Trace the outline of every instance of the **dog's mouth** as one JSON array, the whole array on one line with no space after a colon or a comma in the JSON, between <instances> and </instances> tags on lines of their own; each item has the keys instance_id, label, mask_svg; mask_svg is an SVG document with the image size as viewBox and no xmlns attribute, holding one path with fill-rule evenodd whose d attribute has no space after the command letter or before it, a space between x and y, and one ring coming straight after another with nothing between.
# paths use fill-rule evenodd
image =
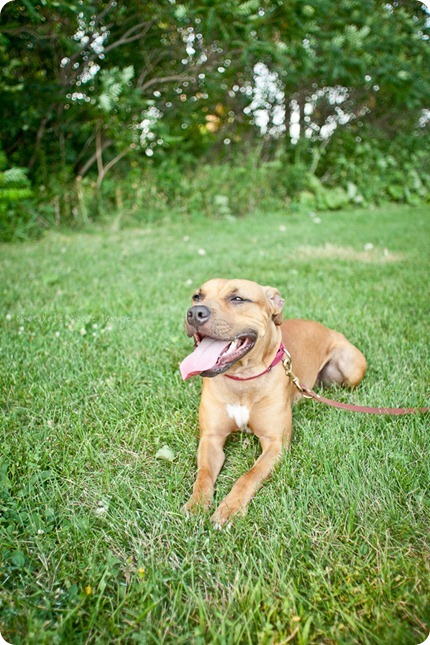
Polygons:
<instances>
[{"instance_id":1,"label":"dog's mouth","mask_svg":"<svg viewBox=\"0 0 430 645\"><path fill-rule=\"evenodd\" d=\"M180 366L181 375L184 380L196 375L200 375L206 377L213 377L226 371L236 362L242 358L254 347L256 340L256 333L249 332L228 340L217 339L202 335L198 333L194 333L194 340L195 348L193 352L183 360Z\"/></svg>"}]
</instances>

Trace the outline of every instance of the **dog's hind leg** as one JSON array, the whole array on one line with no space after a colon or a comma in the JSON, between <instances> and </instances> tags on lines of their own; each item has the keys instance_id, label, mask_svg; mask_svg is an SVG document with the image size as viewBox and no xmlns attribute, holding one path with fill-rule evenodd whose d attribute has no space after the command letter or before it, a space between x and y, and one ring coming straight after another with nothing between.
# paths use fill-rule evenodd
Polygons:
<instances>
[{"instance_id":1,"label":"dog's hind leg","mask_svg":"<svg viewBox=\"0 0 430 645\"><path fill-rule=\"evenodd\" d=\"M318 375L317 381L326 384L335 384L344 385L350 387L355 387L360 383L364 376L367 368L366 360L362 352L353 345L341 334L337 334L339 339L334 348L329 359L320 371Z\"/></svg>"}]
</instances>

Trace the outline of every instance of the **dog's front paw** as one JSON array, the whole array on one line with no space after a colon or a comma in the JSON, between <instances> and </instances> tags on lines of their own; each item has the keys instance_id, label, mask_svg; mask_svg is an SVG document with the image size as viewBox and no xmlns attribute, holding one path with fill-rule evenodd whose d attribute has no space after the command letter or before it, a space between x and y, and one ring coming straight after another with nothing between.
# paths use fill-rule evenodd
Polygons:
<instances>
[{"instance_id":1,"label":"dog's front paw","mask_svg":"<svg viewBox=\"0 0 430 645\"><path fill-rule=\"evenodd\" d=\"M211 519L214 525L214 528L220 528L232 521L233 517L238 514L245 515L246 513L246 509L242 507L238 501L236 502L230 503L223 501L218 507L212 516Z\"/></svg>"},{"instance_id":2,"label":"dog's front paw","mask_svg":"<svg viewBox=\"0 0 430 645\"><path fill-rule=\"evenodd\" d=\"M200 509L204 510L208 510L211 505L211 499L204 498L200 495L196 497L196 496L192 495L186 504L182 505L182 512L186 514L193 513L197 512Z\"/></svg>"}]
</instances>

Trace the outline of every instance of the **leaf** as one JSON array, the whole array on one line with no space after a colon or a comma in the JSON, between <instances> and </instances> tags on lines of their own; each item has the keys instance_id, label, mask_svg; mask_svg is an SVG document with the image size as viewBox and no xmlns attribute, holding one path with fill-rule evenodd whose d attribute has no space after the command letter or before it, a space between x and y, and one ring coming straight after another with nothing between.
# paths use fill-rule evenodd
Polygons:
<instances>
[{"instance_id":1,"label":"leaf","mask_svg":"<svg viewBox=\"0 0 430 645\"><path fill-rule=\"evenodd\" d=\"M387 187L387 190L389 194L393 199L397 201L401 201L404 196L404 191L403 186L396 184L392 184Z\"/></svg>"},{"instance_id":2,"label":"leaf","mask_svg":"<svg viewBox=\"0 0 430 645\"><path fill-rule=\"evenodd\" d=\"M182 4L178 4L180 5L177 5L174 11L175 18L179 21L181 21L185 19L187 15L187 7Z\"/></svg>"},{"instance_id":3,"label":"leaf","mask_svg":"<svg viewBox=\"0 0 430 645\"><path fill-rule=\"evenodd\" d=\"M53 274L44 274L42 277L42 282L46 285L54 285L58 283L60 278L61 277L57 274L51 273Z\"/></svg>"},{"instance_id":4,"label":"leaf","mask_svg":"<svg viewBox=\"0 0 430 645\"><path fill-rule=\"evenodd\" d=\"M308 191L301 191L298 196L298 199L299 203L305 207L310 208L314 208L316 203L316 199L314 194L312 192Z\"/></svg>"},{"instance_id":5,"label":"leaf","mask_svg":"<svg viewBox=\"0 0 430 645\"><path fill-rule=\"evenodd\" d=\"M248 0L244 2L239 6L235 10L235 14L239 16L247 17L258 10L260 5L260 0Z\"/></svg>"},{"instance_id":6,"label":"leaf","mask_svg":"<svg viewBox=\"0 0 430 645\"><path fill-rule=\"evenodd\" d=\"M11 558L12 562L16 567L20 568L24 567L26 563L26 559L25 554L21 551L17 550L12 553Z\"/></svg>"},{"instance_id":7,"label":"leaf","mask_svg":"<svg viewBox=\"0 0 430 645\"><path fill-rule=\"evenodd\" d=\"M347 183L347 191L348 197L350 200L354 200L357 196L358 194L358 190L357 185L350 181L348 182Z\"/></svg>"},{"instance_id":8,"label":"leaf","mask_svg":"<svg viewBox=\"0 0 430 645\"><path fill-rule=\"evenodd\" d=\"M175 453L173 451L168 445L164 445L163 447L158 450L155 456L158 459L162 459L166 461L173 462L176 457Z\"/></svg>"},{"instance_id":9,"label":"leaf","mask_svg":"<svg viewBox=\"0 0 430 645\"><path fill-rule=\"evenodd\" d=\"M228 206L229 202L229 200L228 196L222 195L215 195L214 197L214 201L215 205L220 206Z\"/></svg>"},{"instance_id":10,"label":"leaf","mask_svg":"<svg viewBox=\"0 0 430 645\"><path fill-rule=\"evenodd\" d=\"M29 185L29 181L27 177L27 169L18 167L14 167L4 171L3 176L5 185L15 184L25 187Z\"/></svg>"},{"instance_id":11,"label":"leaf","mask_svg":"<svg viewBox=\"0 0 430 645\"><path fill-rule=\"evenodd\" d=\"M346 205L349 201L348 194L340 187L335 187L337 188L328 189L324 191L325 200L328 208L331 210L335 210L340 208Z\"/></svg>"},{"instance_id":12,"label":"leaf","mask_svg":"<svg viewBox=\"0 0 430 645\"><path fill-rule=\"evenodd\" d=\"M113 107L117 104L122 93L134 75L134 66L128 66L120 70L118 67L114 67L108 70L103 70L100 75L102 82L103 90L99 97L99 105L101 109L107 112L111 111Z\"/></svg>"}]
</instances>

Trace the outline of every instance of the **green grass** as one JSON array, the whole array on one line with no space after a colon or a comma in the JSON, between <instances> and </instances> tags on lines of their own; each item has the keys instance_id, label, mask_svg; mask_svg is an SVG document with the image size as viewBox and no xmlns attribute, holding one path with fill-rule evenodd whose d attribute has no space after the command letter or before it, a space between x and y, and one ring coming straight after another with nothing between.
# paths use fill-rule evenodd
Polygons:
<instances>
[{"instance_id":1,"label":"green grass","mask_svg":"<svg viewBox=\"0 0 430 645\"><path fill-rule=\"evenodd\" d=\"M137 230L97 229L87 234L50 234L40 242L1 247L1 328L0 531L1 547L0 632L11 644L102 643L363 643L415 645L426 639L430 624L429 579L429 415L391 418L346 413L308 402L295 409L292 448L251 504L247 516L236 521L229 531L214 531L205 512L185 520L179 509L189 496L195 474L199 378L183 383L176 368L191 346L183 331L183 318L193 288L211 276L244 277L278 287L286 300L286 316L312 318L343 331L367 356L370 369L357 391L332 390L328 396L365 405L404 406L426 405L429 387L428 318L429 218L425 208L400 208L320 214L321 223L307 215L259 214L241 220L155 225ZM227 459L215 491L218 502L259 453L259 446L251 436L238 434L227 445ZM155 458L156 451L166 443L177 456L172 463Z\"/></svg>"}]
</instances>

